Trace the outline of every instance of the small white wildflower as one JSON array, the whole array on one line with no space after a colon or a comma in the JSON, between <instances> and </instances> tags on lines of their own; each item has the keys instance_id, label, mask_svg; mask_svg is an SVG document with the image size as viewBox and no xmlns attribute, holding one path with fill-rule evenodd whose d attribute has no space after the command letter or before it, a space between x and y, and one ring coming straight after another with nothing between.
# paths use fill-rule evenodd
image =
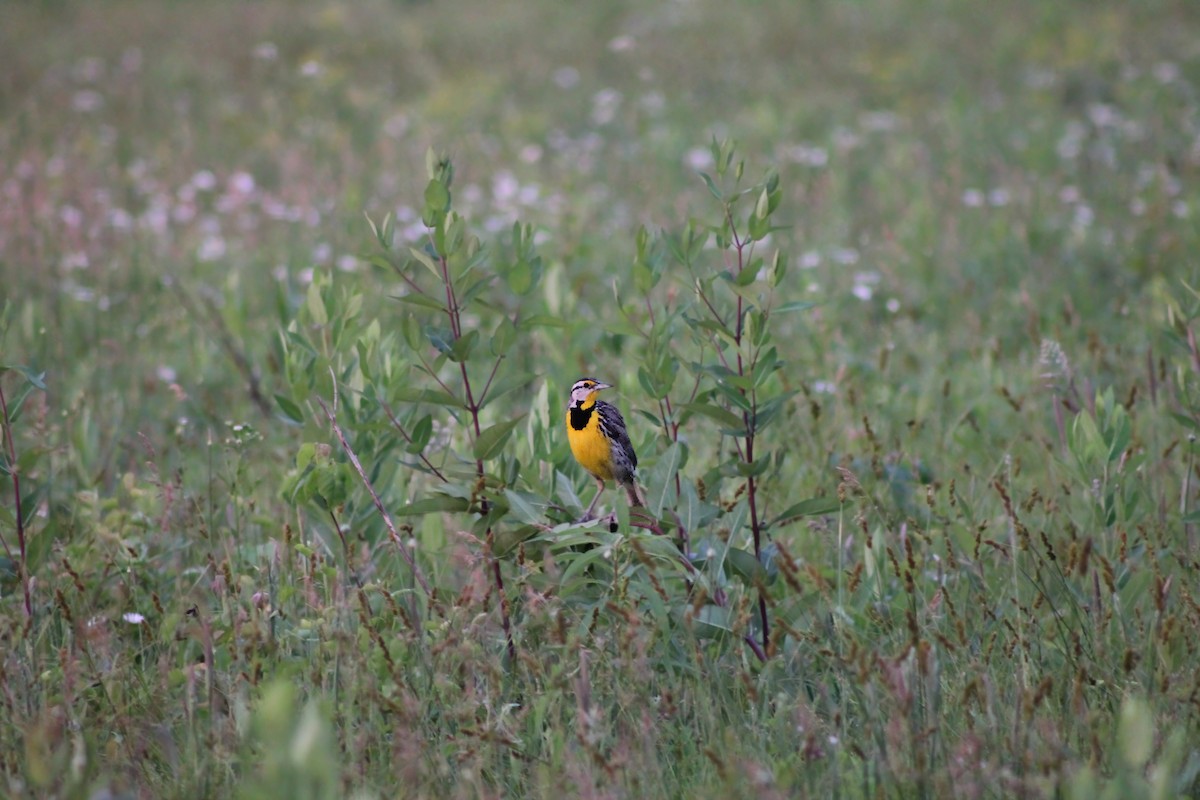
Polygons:
<instances>
[{"instance_id":1,"label":"small white wildflower","mask_svg":"<svg viewBox=\"0 0 1200 800\"><path fill-rule=\"evenodd\" d=\"M72 71L74 78L82 82L93 83L98 81L104 76L105 68L104 62L100 59L95 57L90 57L82 59L76 63Z\"/></svg>"},{"instance_id":2,"label":"small white wildflower","mask_svg":"<svg viewBox=\"0 0 1200 800\"><path fill-rule=\"evenodd\" d=\"M530 206L535 204L540 194L540 187L535 184L527 184L522 186L517 196L518 202L523 205Z\"/></svg>"},{"instance_id":3,"label":"small white wildflower","mask_svg":"<svg viewBox=\"0 0 1200 800\"><path fill-rule=\"evenodd\" d=\"M974 188L969 188L963 192L961 201L966 207L975 208L981 207L984 203L984 194L981 190Z\"/></svg>"},{"instance_id":4,"label":"small white wildflower","mask_svg":"<svg viewBox=\"0 0 1200 800\"><path fill-rule=\"evenodd\" d=\"M141 624L145 622L145 618L142 614L135 612L126 612L123 616L123 620L131 624Z\"/></svg>"},{"instance_id":5,"label":"small white wildflower","mask_svg":"<svg viewBox=\"0 0 1200 800\"><path fill-rule=\"evenodd\" d=\"M228 185L230 190L239 194L249 194L253 192L256 186L255 178L249 173L244 171L237 171L230 176Z\"/></svg>"},{"instance_id":6,"label":"small white wildflower","mask_svg":"<svg viewBox=\"0 0 1200 800\"><path fill-rule=\"evenodd\" d=\"M860 117L860 123L863 129L872 132L885 132L893 130L897 127L899 120L898 116L894 112L888 111L873 111L863 113Z\"/></svg>"},{"instance_id":7,"label":"small white wildflower","mask_svg":"<svg viewBox=\"0 0 1200 800\"><path fill-rule=\"evenodd\" d=\"M639 100L639 106L648 113L654 114L660 112L665 108L666 102L664 95L660 92L656 91L652 91L643 95Z\"/></svg>"},{"instance_id":8,"label":"small white wildflower","mask_svg":"<svg viewBox=\"0 0 1200 800\"><path fill-rule=\"evenodd\" d=\"M711 151L707 148L703 147L696 147L688 150L684 157L685 165L691 169L697 171L710 169L715 165Z\"/></svg>"},{"instance_id":9,"label":"small white wildflower","mask_svg":"<svg viewBox=\"0 0 1200 800\"><path fill-rule=\"evenodd\" d=\"M894 298L889 298L885 305L886 309L891 313L897 313L900 308L900 303L898 299Z\"/></svg>"},{"instance_id":10,"label":"small white wildflower","mask_svg":"<svg viewBox=\"0 0 1200 800\"><path fill-rule=\"evenodd\" d=\"M195 206L189 202L176 205L171 212L171 218L175 223L186 224L195 218L197 210Z\"/></svg>"},{"instance_id":11,"label":"small white wildflower","mask_svg":"<svg viewBox=\"0 0 1200 800\"><path fill-rule=\"evenodd\" d=\"M1103 103L1093 103L1088 108L1088 116L1091 122L1097 127L1114 127L1120 120L1120 116L1116 108L1111 105Z\"/></svg>"},{"instance_id":12,"label":"small white wildflower","mask_svg":"<svg viewBox=\"0 0 1200 800\"><path fill-rule=\"evenodd\" d=\"M533 164L540 161L543 154L543 150L541 146L536 144L527 144L519 151L518 156L521 161L528 164Z\"/></svg>"},{"instance_id":13,"label":"small white wildflower","mask_svg":"<svg viewBox=\"0 0 1200 800\"><path fill-rule=\"evenodd\" d=\"M633 49L636 44L636 40L631 35L621 35L614 38L608 42L608 49L613 52L625 52Z\"/></svg>"},{"instance_id":14,"label":"small white wildflower","mask_svg":"<svg viewBox=\"0 0 1200 800\"><path fill-rule=\"evenodd\" d=\"M273 42L267 41L256 44L252 51L253 55L256 59L266 61L274 61L278 56L278 48Z\"/></svg>"},{"instance_id":15,"label":"small white wildflower","mask_svg":"<svg viewBox=\"0 0 1200 800\"><path fill-rule=\"evenodd\" d=\"M833 140L836 148L841 152L845 152L855 148L861 144L862 138L860 135L849 129L842 127L838 127L833 133Z\"/></svg>"},{"instance_id":16,"label":"small white wildflower","mask_svg":"<svg viewBox=\"0 0 1200 800\"><path fill-rule=\"evenodd\" d=\"M799 265L801 269L813 269L820 265L822 259L820 253L815 250L809 250L802 254L799 261Z\"/></svg>"},{"instance_id":17,"label":"small white wildflower","mask_svg":"<svg viewBox=\"0 0 1200 800\"><path fill-rule=\"evenodd\" d=\"M520 185L518 180L512 172L507 170L500 170L493 178L492 191L494 199L500 203L505 203L513 199L520 189Z\"/></svg>"},{"instance_id":18,"label":"small white wildflower","mask_svg":"<svg viewBox=\"0 0 1200 800\"><path fill-rule=\"evenodd\" d=\"M72 109L78 112L85 113L89 113L97 111L104 106L104 97L97 91L88 89L77 92L72 96Z\"/></svg>"},{"instance_id":19,"label":"small white wildflower","mask_svg":"<svg viewBox=\"0 0 1200 800\"><path fill-rule=\"evenodd\" d=\"M783 152L783 157L802 165L812 167L824 167L828 162L829 156L827 150L822 147L801 143L786 147Z\"/></svg>"},{"instance_id":20,"label":"small white wildflower","mask_svg":"<svg viewBox=\"0 0 1200 800\"><path fill-rule=\"evenodd\" d=\"M1153 72L1155 79L1164 84L1172 83L1178 80L1181 74L1179 66L1172 62L1168 62L1164 61L1154 65Z\"/></svg>"},{"instance_id":21,"label":"small white wildflower","mask_svg":"<svg viewBox=\"0 0 1200 800\"><path fill-rule=\"evenodd\" d=\"M62 222L69 228L77 228L83 223L83 212L79 209L71 205L65 205L60 210L59 215Z\"/></svg>"},{"instance_id":22,"label":"small white wildflower","mask_svg":"<svg viewBox=\"0 0 1200 800\"><path fill-rule=\"evenodd\" d=\"M196 257L199 261L206 262L216 261L223 257L226 253L226 242L220 235L209 235L203 239L196 252Z\"/></svg>"},{"instance_id":23,"label":"small white wildflower","mask_svg":"<svg viewBox=\"0 0 1200 800\"><path fill-rule=\"evenodd\" d=\"M302 64L300 68L300 74L305 77L318 77L324 70L323 65L318 61L314 59L309 59Z\"/></svg>"},{"instance_id":24,"label":"small white wildflower","mask_svg":"<svg viewBox=\"0 0 1200 800\"><path fill-rule=\"evenodd\" d=\"M590 119L596 125L606 125L614 120L624 97L621 92L614 88L603 88L592 97L592 108Z\"/></svg>"},{"instance_id":25,"label":"small white wildflower","mask_svg":"<svg viewBox=\"0 0 1200 800\"><path fill-rule=\"evenodd\" d=\"M832 257L835 262L842 265L851 265L855 264L859 261L860 255L858 251L852 248L845 247L836 249L832 252Z\"/></svg>"},{"instance_id":26,"label":"small white wildflower","mask_svg":"<svg viewBox=\"0 0 1200 800\"><path fill-rule=\"evenodd\" d=\"M84 269L88 267L90 263L90 259L86 253L82 251L73 251L64 256L61 263L64 270L69 271Z\"/></svg>"},{"instance_id":27,"label":"small white wildflower","mask_svg":"<svg viewBox=\"0 0 1200 800\"><path fill-rule=\"evenodd\" d=\"M192 175L188 183L195 191L211 191L216 187L217 179L213 172L207 169L201 169Z\"/></svg>"},{"instance_id":28,"label":"small white wildflower","mask_svg":"<svg viewBox=\"0 0 1200 800\"><path fill-rule=\"evenodd\" d=\"M580 81L580 73L576 68L569 66L563 66L554 71L552 78L553 82L561 89L568 89L574 87Z\"/></svg>"}]
</instances>

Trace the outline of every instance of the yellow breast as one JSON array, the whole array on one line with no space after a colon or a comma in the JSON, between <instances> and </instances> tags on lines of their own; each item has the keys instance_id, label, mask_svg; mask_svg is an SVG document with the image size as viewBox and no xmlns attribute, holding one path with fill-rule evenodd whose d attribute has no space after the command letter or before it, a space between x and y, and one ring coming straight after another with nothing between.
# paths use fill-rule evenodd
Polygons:
<instances>
[{"instance_id":1,"label":"yellow breast","mask_svg":"<svg viewBox=\"0 0 1200 800\"><path fill-rule=\"evenodd\" d=\"M581 429L574 428L571 421L571 411L568 409L566 421L569 442L574 456L581 466L595 477L605 481L614 480L611 464L610 444L601 432L599 426L599 414L593 411L585 426Z\"/></svg>"}]
</instances>

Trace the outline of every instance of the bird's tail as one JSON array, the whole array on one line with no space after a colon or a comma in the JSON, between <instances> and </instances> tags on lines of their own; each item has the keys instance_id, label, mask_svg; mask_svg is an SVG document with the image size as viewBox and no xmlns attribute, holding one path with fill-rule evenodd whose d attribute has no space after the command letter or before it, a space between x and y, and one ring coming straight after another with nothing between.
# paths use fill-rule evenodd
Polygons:
<instances>
[{"instance_id":1,"label":"bird's tail","mask_svg":"<svg viewBox=\"0 0 1200 800\"><path fill-rule=\"evenodd\" d=\"M629 483L623 484L627 494L629 504L634 507L646 507L647 503L643 493L635 480L631 480Z\"/></svg>"}]
</instances>

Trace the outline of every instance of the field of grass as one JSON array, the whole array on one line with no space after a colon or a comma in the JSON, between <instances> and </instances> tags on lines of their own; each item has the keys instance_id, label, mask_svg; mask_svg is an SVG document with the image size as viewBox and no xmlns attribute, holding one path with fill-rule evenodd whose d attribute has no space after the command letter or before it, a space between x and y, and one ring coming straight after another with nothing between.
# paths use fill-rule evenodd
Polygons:
<instances>
[{"instance_id":1,"label":"field of grass","mask_svg":"<svg viewBox=\"0 0 1200 800\"><path fill-rule=\"evenodd\" d=\"M1200 6L1191 0L971 3L955 0L559 2L84 2L0 3L0 795L15 797L1155 798L1200 796L1200 536L1196 464L1200 398ZM649 507L632 511L610 486L600 522L576 523L595 486L572 460L561 421L570 385L582 374L604 379L629 423Z\"/></svg>"}]
</instances>

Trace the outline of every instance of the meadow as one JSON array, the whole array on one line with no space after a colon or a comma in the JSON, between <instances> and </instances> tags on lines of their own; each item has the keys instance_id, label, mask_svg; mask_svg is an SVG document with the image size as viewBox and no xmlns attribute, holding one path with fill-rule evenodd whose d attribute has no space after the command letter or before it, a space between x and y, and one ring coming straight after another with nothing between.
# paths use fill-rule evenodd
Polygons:
<instances>
[{"instance_id":1,"label":"meadow","mask_svg":"<svg viewBox=\"0 0 1200 800\"><path fill-rule=\"evenodd\" d=\"M1196 462L1200 415L1200 6L1190 0L969 3L962 0L681 0L645 2L228 2L0 3L0 795L15 797L1164 798L1200 796L1200 538ZM568 449L562 417L573 381L600 377L629 423L648 506L632 510L610 485L598 521L578 522L596 489Z\"/></svg>"}]
</instances>

